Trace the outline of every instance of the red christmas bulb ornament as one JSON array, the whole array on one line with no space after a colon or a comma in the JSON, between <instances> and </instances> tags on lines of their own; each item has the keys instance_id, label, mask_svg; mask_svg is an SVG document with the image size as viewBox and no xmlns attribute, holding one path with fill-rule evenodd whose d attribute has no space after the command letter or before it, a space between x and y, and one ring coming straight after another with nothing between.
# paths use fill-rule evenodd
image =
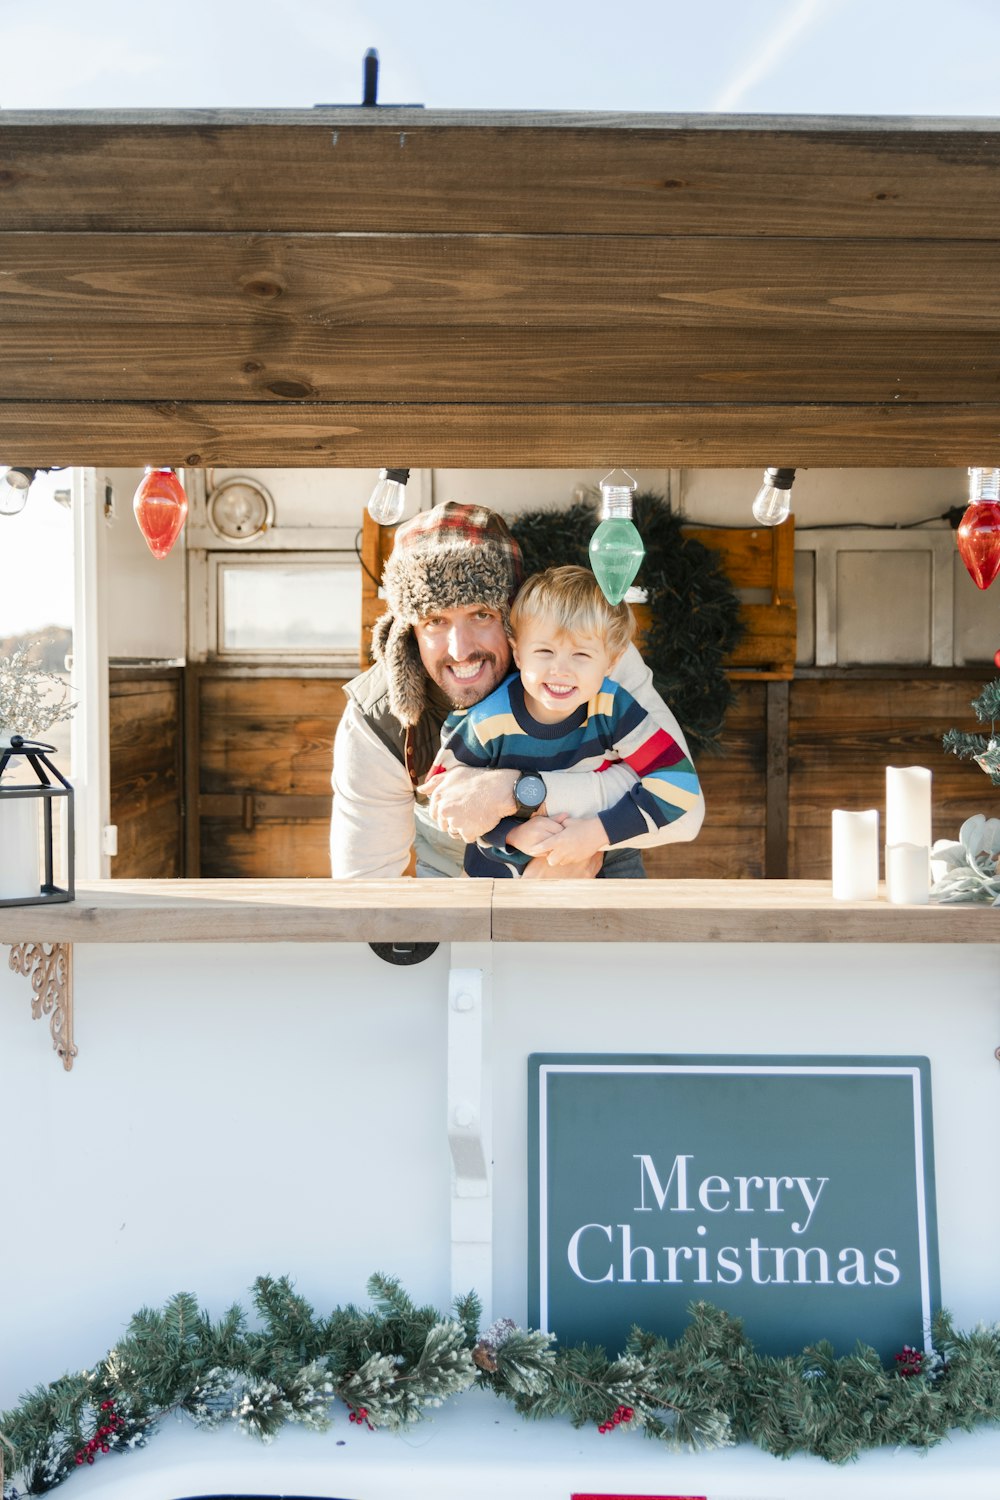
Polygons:
<instances>
[{"instance_id":1,"label":"red christmas bulb ornament","mask_svg":"<svg viewBox=\"0 0 1000 1500\"><path fill-rule=\"evenodd\" d=\"M989 501L978 501L969 505L958 528L957 539L958 550L971 577L981 590L987 589L1000 571L1000 503Z\"/></svg>"},{"instance_id":2,"label":"red christmas bulb ornament","mask_svg":"<svg viewBox=\"0 0 1000 1500\"><path fill-rule=\"evenodd\" d=\"M164 559L173 547L183 527L188 511L188 501L184 490L172 469L147 467L134 495L133 508L137 523L153 556L158 559Z\"/></svg>"}]
</instances>

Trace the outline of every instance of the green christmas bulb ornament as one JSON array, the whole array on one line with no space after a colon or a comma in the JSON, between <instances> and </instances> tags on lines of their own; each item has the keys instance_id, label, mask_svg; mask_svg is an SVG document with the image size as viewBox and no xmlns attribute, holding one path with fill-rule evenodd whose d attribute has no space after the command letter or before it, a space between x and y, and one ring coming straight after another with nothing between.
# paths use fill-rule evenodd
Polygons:
<instances>
[{"instance_id":1,"label":"green christmas bulb ornament","mask_svg":"<svg viewBox=\"0 0 1000 1500\"><path fill-rule=\"evenodd\" d=\"M605 596L612 605L620 603L636 577L645 554L642 539L632 520L632 497L637 483L627 471L616 469L602 480L600 485L602 498L601 520L590 541L589 554L592 570Z\"/></svg>"}]
</instances>

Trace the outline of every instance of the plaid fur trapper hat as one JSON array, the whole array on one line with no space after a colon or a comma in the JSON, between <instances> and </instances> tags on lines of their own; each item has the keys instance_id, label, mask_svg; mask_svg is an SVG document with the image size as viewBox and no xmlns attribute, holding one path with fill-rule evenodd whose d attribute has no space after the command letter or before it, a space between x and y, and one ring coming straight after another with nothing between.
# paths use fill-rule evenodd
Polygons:
<instances>
[{"instance_id":1,"label":"plaid fur trapper hat","mask_svg":"<svg viewBox=\"0 0 1000 1500\"><path fill-rule=\"evenodd\" d=\"M448 502L423 511L399 527L382 581L388 610L373 627L372 653L386 671L391 711L402 726L416 725L424 710L427 679L412 626L440 610L479 605L500 611L505 628L509 627L509 607L522 581L523 569L520 548L503 519L485 507Z\"/></svg>"}]
</instances>

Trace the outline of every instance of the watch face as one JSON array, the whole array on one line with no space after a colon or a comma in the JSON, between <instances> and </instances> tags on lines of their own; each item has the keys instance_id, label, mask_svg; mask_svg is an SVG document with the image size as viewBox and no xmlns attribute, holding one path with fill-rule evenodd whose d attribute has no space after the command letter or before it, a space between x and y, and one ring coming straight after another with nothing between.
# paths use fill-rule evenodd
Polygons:
<instances>
[{"instance_id":1,"label":"watch face","mask_svg":"<svg viewBox=\"0 0 1000 1500\"><path fill-rule=\"evenodd\" d=\"M273 501L264 487L252 479L235 479L226 481L213 491L207 502L208 521L211 527L220 537L233 542L252 541L264 534L273 523L274 515Z\"/></svg>"},{"instance_id":2,"label":"watch face","mask_svg":"<svg viewBox=\"0 0 1000 1500\"><path fill-rule=\"evenodd\" d=\"M544 782L540 776L530 773L521 776L515 784L514 793L516 803L523 808L537 809L545 801L546 791Z\"/></svg>"}]
</instances>

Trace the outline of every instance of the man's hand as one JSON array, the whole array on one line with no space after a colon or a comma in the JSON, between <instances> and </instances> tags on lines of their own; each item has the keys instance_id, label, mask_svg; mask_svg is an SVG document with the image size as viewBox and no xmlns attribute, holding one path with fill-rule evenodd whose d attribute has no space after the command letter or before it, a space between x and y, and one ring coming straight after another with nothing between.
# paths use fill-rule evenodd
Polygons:
<instances>
[{"instance_id":1,"label":"man's hand","mask_svg":"<svg viewBox=\"0 0 1000 1500\"><path fill-rule=\"evenodd\" d=\"M557 873L565 866L580 864L599 854L608 843L607 834L599 818L569 819L563 828L552 840L546 857L548 864L556 869Z\"/></svg>"},{"instance_id":2,"label":"man's hand","mask_svg":"<svg viewBox=\"0 0 1000 1500\"><path fill-rule=\"evenodd\" d=\"M483 770L459 766L435 776L416 790L427 795L429 816L442 831L467 843L473 843L502 819L515 811L513 789L520 772L505 770Z\"/></svg>"}]
</instances>

